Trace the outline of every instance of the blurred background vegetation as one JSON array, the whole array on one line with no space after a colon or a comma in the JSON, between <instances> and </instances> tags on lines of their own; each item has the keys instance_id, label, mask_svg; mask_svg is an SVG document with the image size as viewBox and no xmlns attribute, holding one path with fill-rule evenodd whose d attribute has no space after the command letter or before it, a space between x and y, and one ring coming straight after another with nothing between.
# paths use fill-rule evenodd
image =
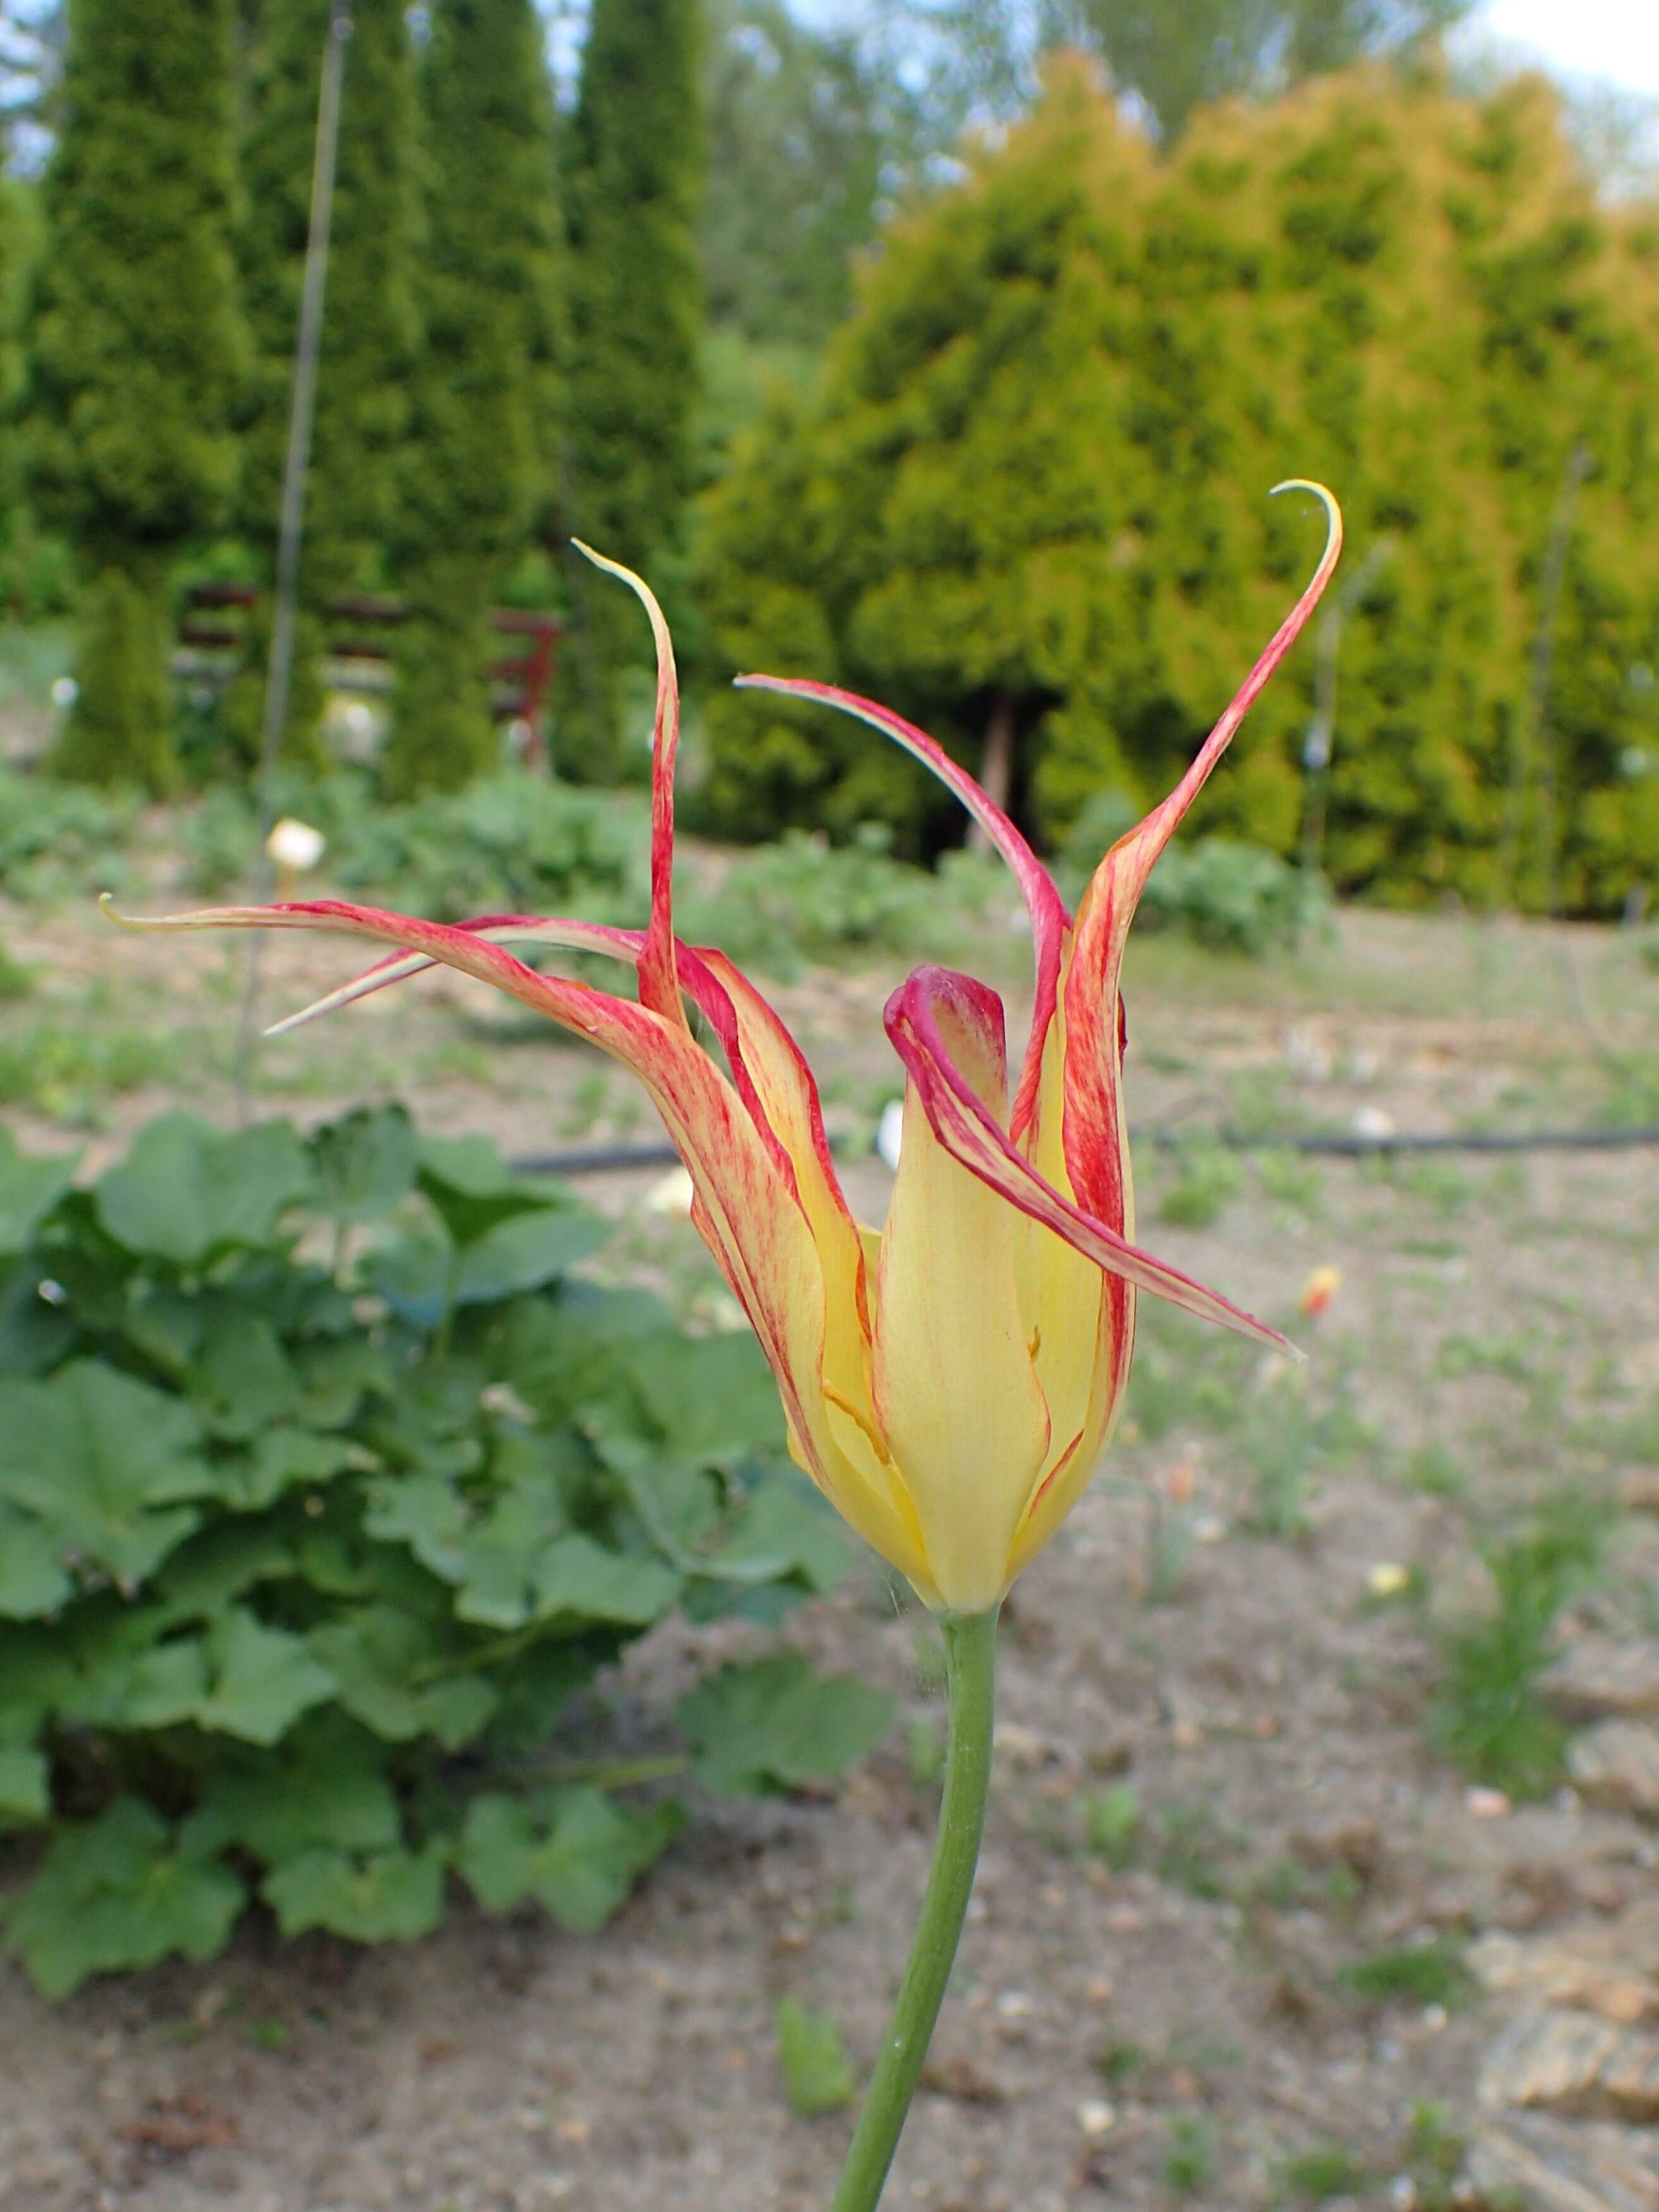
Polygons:
<instances>
[{"instance_id":1,"label":"blurred background vegetation","mask_svg":"<svg viewBox=\"0 0 1659 2212\"><path fill-rule=\"evenodd\" d=\"M1659 857L1659 198L1637 113L1468 59L1455 0L916 0L867 12L775 0L596 0L580 11L520 0L354 0L285 761L314 777L353 757L364 788L410 803L499 771L505 744L491 702L491 607L547 609L566 625L542 729L513 729L568 784L636 781L649 723L643 624L567 551L573 533L646 570L669 606L689 683L690 805L702 828L745 842L797 830L931 862L963 833L921 772L862 728L726 686L738 666L815 675L878 695L937 732L1057 854L1165 789L1270 632L1311 557L1308 514L1263 495L1282 477L1324 477L1348 514L1346 585L1253 719L1194 827L1382 901L1612 915L1644 905ZM202 670L177 647L185 590L208 580L270 586L328 0L4 0L0 64L8 171L0 194L0 736L14 765L154 795L248 784L258 747L268 616L251 611L234 669ZM330 609L356 593L395 593L403 609L386 680L367 703L343 702Z\"/></svg>"}]
</instances>

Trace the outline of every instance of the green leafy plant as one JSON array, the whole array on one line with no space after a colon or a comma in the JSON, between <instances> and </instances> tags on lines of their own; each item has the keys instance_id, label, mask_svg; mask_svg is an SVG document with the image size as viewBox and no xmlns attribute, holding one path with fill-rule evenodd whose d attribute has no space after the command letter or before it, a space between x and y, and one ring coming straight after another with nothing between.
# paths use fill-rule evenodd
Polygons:
<instances>
[{"instance_id":1,"label":"green leafy plant","mask_svg":"<svg viewBox=\"0 0 1659 2212\"><path fill-rule=\"evenodd\" d=\"M1185 1146L1177 1156L1176 1176L1158 1194L1158 1217L1168 1224L1188 1227L1207 1227L1216 1223L1242 1188L1243 1176L1234 1156L1213 1143Z\"/></svg>"},{"instance_id":2,"label":"green leafy plant","mask_svg":"<svg viewBox=\"0 0 1659 2212\"><path fill-rule=\"evenodd\" d=\"M787 1462L771 1378L747 1335L688 1340L655 1297L592 1286L568 1273L605 1232L562 1188L514 1177L483 1139L422 1138L397 1107L360 1111L303 1138L282 1121L222 1135L184 1114L154 1121L92 1186L73 1187L74 1158L34 1158L0 1142L0 1824L39 1838L32 1873L7 1910L7 1941L49 1995L100 1972L215 1953L256 1896L288 1935L318 1927L365 1942L412 1938L438 1922L454 1875L488 1911L534 1901L570 1929L600 1927L681 1825L676 1803L617 1794L678 1772L726 1791L823 1787L872 1745L890 1720L890 1701L856 1681L820 1680L793 1654L729 1663L689 1691L645 1757L608 1759L559 1740L573 1697L665 1614L772 1623L843 1570L843 1539Z\"/></svg>"},{"instance_id":3,"label":"green leafy plant","mask_svg":"<svg viewBox=\"0 0 1659 2212\"><path fill-rule=\"evenodd\" d=\"M1490 1549L1485 1553L1495 1602L1484 1618L1452 1630L1444 1641L1442 1681L1430 1716L1430 1735L1436 1745L1474 1778L1526 1796L1543 1794L1557 1783L1568 1730L1540 1698L1536 1684L1553 1652L1553 1630L1560 1609L1594 1575L1600 1551L1601 1517L1578 1501L1562 1501L1544 1514L1534 1529Z\"/></svg>"},{"instance_id":4,"label":"green leafy plant","mask_svg":"<svg viewBox=\"0 0 1659 2212\"><path fill-rule=\"evenodd\" d=\"M1425 2007L1437 2004L1447 2008L1466 2001L1474 1990L1474 1978L1464 1961L1462 1945L1448 1938L1382 1948L1353 1960L1338 1971L1340 1984L1367 2002L1381 2005L1405 2002Z\"/></svg>"},{"instance_id":5,"label":"green leafy plant","mask_svg":"<svg viewBox=\"0 0 1659 2212\"><path fill-rule=\"evenodd\" d=\"M1206 2186L1214 2175L1216 2158L1213 2125L1206 2114L1195 2112L1177 2112L1170 2118L1166 2150L1163 2163L1163 2179L1169 2188L1177 2195L1193 2194Z\"/></svg>"},{"instance_id":6,"label":"green leafy plant","mask_svg":"<svg viewBox=\"0 0 1659 2212\"><path fill-rule=\"evenodd\" d=\"M1143 1810L1139 1792L1132 1784L1119 1784L1109 1790L1086 1796L1082 1802L1085 1847L1115 1870L1122 1871L1133 1863L1139 1845L1143 1820Z\"/></svg>"},{"instance_id":7,"label":"green leafy plant","mask_svg":"<svg viewBox=\"0 0 1659 2212\"><path fill-rule=\"evenodd\" d=\"M856 2093L857 2077L839 2029L830 2014L808 2009L791 1996L782 1999L777 2009L778 2060L787 2101L799 2116L810 2118L843 2108Z\"/></svg>"},{"instance_id":8,"label":"green leafy plant","mask_svg":"<svg viewBox=\"0 0 1659 2212\"><path fill-rule=\"evenodd\" d=\"M1288 2163L1285 2174L1285 2188L1292 2197L1320 2204L1337 2197L1359 2197L1370 2180L1365 2166L1346 2148L1340 2145L1324 2145L1303 2153Z\"/></svg>"}]
</instances>

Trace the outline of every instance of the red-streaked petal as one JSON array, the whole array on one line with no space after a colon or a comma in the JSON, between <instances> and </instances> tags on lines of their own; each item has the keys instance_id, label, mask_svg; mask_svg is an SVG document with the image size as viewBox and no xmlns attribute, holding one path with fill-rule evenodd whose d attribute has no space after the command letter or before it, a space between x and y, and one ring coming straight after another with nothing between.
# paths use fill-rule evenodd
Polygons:
<instances>
[{"instance_id":1,"label":"red-streaked petal","mask_svg":"<svg viewBox=\"0 0 1659 2212\"><path fill-rule=\"evenodd\" d=\"M750 674L736 678L738 688L761 689L827 705L860 719L897 743L942 781L986 832L1018 881L1033 931L1036 963L1036 996L1030 1033L1012 1115L1011 1129L1017 1140L1024 1134L1035 1110L1042 1048L1055 1003L1063 948L1070 918L1050 875L1018 830L976 782L937 742L898 714L860 696L815 681Z\"/></svg>"},{"instance_id":2,"label":"red-streaked petal","mask_svg":"<svg viewBox=\"0 0 1659 2212\"><path fill-rule=\"evenodd\" d=\"M719 1034L740 1096L769 1148L780 1149L819 1249L826 1281L825 1387L881 1448L870 1382L870 1332L866 1271L861 1243L833 1166L815 1079L796 1042L773 1007L725 954L676 943L679 981ZM495 944L538 943L609 955L640 965L645 933L554 917L490 915L460 926ZM398 953L273 1027L271 1034L289 1030L434 966L430 955Z\"/></svg>"},{"instance_id":3,"label":"red-streaked petal","mask_svg":"<svg viewBox=\"0 0 1659 2212\"><path fill-rule=\"evenodd\" d=\"M1121 1228L1124 1206L1124 1147L1121 1085L1123 1025L1118 980L1128 929L1149 874L1241 722L1304 626L1328 581L1342 548L1342 518L1333 495L1322 486L1298 481L1275 489L1310 490L1323 502L1327 518L1327 543L1310 581L1268 644L1174 791L1111 848L1099 866L1079 909L1064 989L1067 1047L1064 1074L1063 1122L1067 1172L1078 1202L1098 1218Z\"/></svg>"},{"instance_id":4,"label":"red-streaked petal","mask_svg":"<svg viewBox=\"0 0 1659 2212\"><path fill-rule=\"evenodd\" d=\"M1004 1133L993 1109L981 1100L951 1057L935 1012L937 1000L957 1003L967 980L937 969L918 969L887 1003L884 1023L940 1144L956 1158L1030 1218L1042 1224L1106 1271L1198 1316L1280 1350L1291 1349L1278 1332L1128 1242L1109 1226L1074 1204L1040 1176Z\"/></svg>"},{"instance_id":5,"label":"red-streaked petal","mask_svg":"<svg viewBox=\"0 0 1659 2212\"><path fill-rule=\"evenodd\" d=\"M710 1246L753 1325L776 1376L792 1424L817 1462L830 1460L818 1387L823 1342L823 1278L787 1155L757 1114L757 1103L741 1098L685 1028L645 1007L568 979L540 975L483 935L341 902L317 901L123 921L125 927L147 930L254 927L331 930L380 939L486 981L597 1045L633 1071L650 1094L695 1183Z\"/></svg>"},{"instance_id":6,"label":"red-streaked petal","mask_svg":"<svg viewBox=\"0 0 1659 2212\"><path fill-rule=\"evenodd\" d=\"M680 718L676 666L671 635L656 599L641 577L576 539L577 549L598 568L624 583L641 602L651 622L657 662L657 689L653 742L651 873L651 909L644 950L638 965L640 1003L681 1026L687 1026L677 977L672 918L672 883L674 837L674 781Z\"/></svg>"}]
</instances>

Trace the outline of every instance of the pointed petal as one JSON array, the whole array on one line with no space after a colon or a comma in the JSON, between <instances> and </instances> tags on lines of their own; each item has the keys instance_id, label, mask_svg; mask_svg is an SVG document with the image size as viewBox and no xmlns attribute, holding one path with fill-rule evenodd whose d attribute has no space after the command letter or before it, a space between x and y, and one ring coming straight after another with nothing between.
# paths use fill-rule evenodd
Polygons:
<instances>
[{"instance_id":1,"label":"pointed petal","mask_svg":"<svg viewBox=\"0 0 1659 2212\"><path fill-rule=\"evenodd\" d=\"M653 743L651 882L651 914L639 970L640 1003L682 1026L687 1026L677 980L672 904L672 881L674 838L673 791L680 718L677 673L671 635L656 598L641 577L576 539L576 548L598 568L623 582L642 603L651 622L657 661L657 690Z\"/></svg>"},{"instance_id":2,"label":"pointed petal","mask_svg":"<svg viewBox=\"0 0 1659 2212\"><path fill-rule=\"evenodd\" d=\"M1049 1449L1050 1423L1020 1312L1015 1252L1025 1224L994 1188L940 1143L915 1081L907 1089L904 1134L879 1260L874 1369L877 1404L926 1537L928 1567L947 1608L967 1612L994 1606L1007 1588L1016 1532ZM939 977L932 1009L973 1090L999 1127L1007 1099L1002 1007L995 994L964 977Z\"/></svg>"},{"instance_id":3,"label":"pointed petal","mask_svg":"<svg viewBox=\"0 0 1659 2212\"><path fill-rule=\"evenodd\" d=\"M1036 1109L1038 1075L1044 1041L1054 1005L1063 946L1071 920L1051 877L1017 827L972 778L935 740L897 714L860 696L813 681L750 674L736 678L738 688L761 689L823 704L849 714L893 739L944 782L986 832L1018 879L1033 930L1036 975L1036 1000L1030 1032L1010 1125L1016 1139L1022 1136Z\"/></svg>"},{"instance_id":4,"label":"pointed petal","mask_svg":"<svg viewBox=\"0 0 1659 2212\"><path fill-rule=\"evenodd\" d=\"M570 980L539 975L483 935L340 902L319 901L254 908L230 908L124 923L143 930L243 927L332 930L380 939L493 985L598 1046L633 1071L647 1089L693 1180L714 1254L755 1328L780 1382L792 1422L812 1449L825 1433L817 1385L823 1333L823 1280L786 1154L687 1030L653 1011Z\"/></svg>"},{"instance_id":5,"label":"pointed petal","mask_svg":"<svg viewBox=\"0 0 1659 2212\"><path fill-rule=\"evenodd\" d=\"M1080 905L1065 985L1067 1045L1064 1073L1064 1125L1066 1163L1075 1197L1091 1213L1129 1234L1127 1158L1121 1083L1123 1024L1118 983L1128 928L1150 872L1249 708L1300 633L1329 580L1342 547L1341 517L1334 498L1322 486L1298 482L1275 488L1311 490L1322 502L1327 516L1327 542L1313 576L1174 791L1111 848L1100 866Z\"/></svg>"},{"instance_id":6,"label":"pointed petal","mask_svg":"<svg viewBox=\"0 0 1659 2212\"><path fill-rule=\"evenodd\" d=\"M683 1024L584 984L538 975L501 949L501 939L535 939L640 961L645 934L543 917L488 917L480 931L449 927L335 902L222 909L142 921L115 915L106 898L105 908L127 928L162 930L223 927L330 929L386 939L401 949L307 1012L307 1016L438 963L490 982L596 1044L640 1076L694 1181L693 1218L758 1337L779 1384L794 1454L851 1526L908 1577L929 1602L936 1602L915 1515L902 1481L870 1433L867 1340L850 1342L845 1314L830 1328L825 1288L843 1277L846 1265L834 1247L821 1255L813 1237L831 1200L808 1176L804 1200L789 1157L749 1075L744 1042L761 1029L750 1007L741 1018L726 985L697 955L680 947L684 983L720 1032L733 1070L731 1085ZM865 1373L861 1405L850 1411L833 1394L835 1375ZM817 1149L810 1139L802 1153L811 1163ZM805 1109L817 1115L815 1089Z\"/></svg>"},{"instance_id":7,"label":"pointed petal","mask_svg":"<svg viewBox=\"0 0 1659 2212\"><path fill-rule=\"evenodd\" d=\"M1279 1334L1136 1246L1066 1197L1040 1176L1004 1133L994 1112L980 1099L952 1056L935 1012L941 995L953 1000L963 981L940 969L919 969L890 1000L884 1016L886 1030L910 1077L933 1133L948 1152L1024 1213L1048 1227L1106 1271L1204 1318L1279 1349L1291 1349Z\"/></svg>"}]
</instances>

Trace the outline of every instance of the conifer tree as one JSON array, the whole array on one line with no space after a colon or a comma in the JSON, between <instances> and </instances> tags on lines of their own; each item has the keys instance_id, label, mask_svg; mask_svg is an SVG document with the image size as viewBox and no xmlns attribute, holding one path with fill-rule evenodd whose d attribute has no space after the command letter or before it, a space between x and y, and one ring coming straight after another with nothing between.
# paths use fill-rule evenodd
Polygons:
<instances>
[{"instance_id":1,"label":"conifer tree","mask_svg":"<svg viewBox=\"0 0 1659 2212\"><path fill-rule=\"evenodd\" d=\"M696 238L703 152L701 9L697 0L594 0L564 163L571 261L567 492L572 528L599 550L636 568L651 568L674 544L689 485L690 418L696 382L702 295ZM612 592L591 590L576 576L578 629L567 696L582 726L561 737L562 766L602 778L616 767L611 678L621 659L635 654L635 625Z\"/></svg>"},{"instance_id":2,"label":"conifer tree","mask_svg":"<svg viewBox=\"0 0 1659 2212\"><path fill-rule=\"evenodd\" d=\"M489 714L487 615L501 574L551 501L557 468L558 211L554 189L552 102L539 22L530 0L436 0L422 76L427 216L419 293L426 342L413 388L413 433L405 480L398 580L410 600L411 620L403 641L393 736L383 766L389 792L459 786L492 760L495 745Z\"/></svg>"},{"instance_id":3,"label":"conifer tree","mask_svg":"<svg viewBox=\"0 0 1659 2212\"><path fill-rule=\"evenodd\" d=\"M892 701L980 763L997 692L1011 704L1014 805L1033 827L1055 835L1105 787L1143 801L1168 788L1276 621L1307 558L1308 520L1265 491L1288 475L1323 477L1344 500L1353 568L1379 550L1345 632L1324 857L1340 885L1377 896L1611 911L1659 873L1659 233L1647 216L1600 207L1573 163L1548 87L1524 80L1480 102L1375 68L1312 83L1279 104L1202 112L1173 157L1156 163L1111 102L1065 71L1028 124L974 157L968 181L890 234L811 406L781 407L708 506L705 593L731 663L823 675ZM711 804L725 827L768 834L789 818L838 828L877 813L917 848L958 832L929 787L860 731L747 695L710 702ZM1306 643L1251 714L1197 819L1288 854L1297 850L1314 662ZM1561 583L1552 606L1543 578L1558 537Z\"/></svg>"},{"instance_id":4,"label":"conifer tree","mask_svg":"<svg viewBox=\"0 0 1659 2212\"><path fill-rule=\"evenodd\" d=\"M354 0L343 87L330 248L301 569L301 621L288 741L302 752L313 747L322 696L319 665L325 602L352 590L383 584L409 432L408 384L419 348L413 279L418 236L415 70L402 0ZM320 76L332 0L264 0L258 21L248 96L238 253L256 355L246 403L240 514L243 533L258 550L268 584L274 564L298 313L308 230ZM259 654L229 705L229 721L244 751L256 744L264 684Z\"/></svg>"},{"instance_id":5,"label":"conifer tree","mask_svg":"<svg viewBox=\"0 0 1659 2212\"><path fill-rule=\"evenodd\" d=\"M24 297L27 279L28 238L22 186L0 175L0 594L5 588L10 562L20 533L21 483L16 419L23 386L22 325Z\"/></svg>"},{"instance_id":6,"label":"conifer tree","mask_svg":"<svg viewBox=\"0 0 1659 2212\"><path fill-rule=\"evenodd\" d=\"M142 0L72 0L58 138L46 189L48 241L37 278L33 322L30 462L36 500L74 541L87 582L77 697L54 760L60 773L96 781L136 780L159 790L172 781L174 762L167 662L169 573L177 555L227 512L235 473L229 410L245 362L230 241L233 175L230 0L179 0L161 10Z\"/></svg>"}]
</instances>

